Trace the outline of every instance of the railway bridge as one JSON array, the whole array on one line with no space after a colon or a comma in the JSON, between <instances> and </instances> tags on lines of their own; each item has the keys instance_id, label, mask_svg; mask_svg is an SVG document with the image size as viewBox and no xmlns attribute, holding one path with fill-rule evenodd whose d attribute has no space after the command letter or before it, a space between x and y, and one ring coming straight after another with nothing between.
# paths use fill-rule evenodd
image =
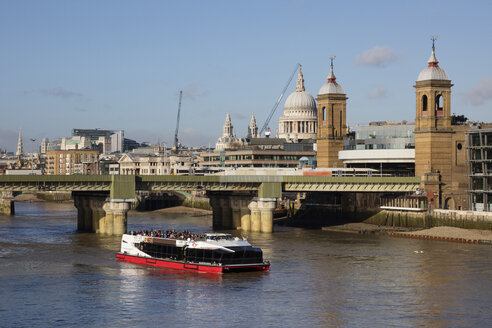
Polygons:
<instances>
[{"instance_id":1,"label":"railway bridge","mask_svg":"<svg viewBox=\"0 0 492 328\"><path fill-rule=\"evenodd\" d=\"M13 196L13 192L30 191L34 192L45 191L71 191L78 214L77 225L79 230L107 234L121 234L127 231L127 215L131 202L135 201L136 191L169 191L202 190L207 192L213 212L213 228L238 229L267 232L273 232L273 211L283 192L333 192L346 193L350 192L365 193L412 193L420 188L420 179L412 177L345 177L323 176L255 176L251 175L233 176L168 176L112 175L74 175L68 176L45 175L39 176L35 175L25 176L3 175L0 179L0 191L3 195L0 199L0 212L15 214Z\"/></svg>"}]
</instances>

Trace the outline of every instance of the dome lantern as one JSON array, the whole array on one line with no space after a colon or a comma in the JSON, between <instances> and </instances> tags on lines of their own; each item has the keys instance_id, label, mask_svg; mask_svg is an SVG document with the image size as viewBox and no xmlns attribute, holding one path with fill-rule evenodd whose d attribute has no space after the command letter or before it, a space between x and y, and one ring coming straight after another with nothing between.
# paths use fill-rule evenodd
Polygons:
<instances>
[{"instance_id":1,"label":"dome lantern","mask_svg":"<svg viewBox=\"0 0 492 328\"><path fill-rule=\"evenodd\" d=\"M435 43L437 36L431 37L432 43L432 50L431 55L428 61L428 67L422 70L419 75L417 81L436 80L446 80L446 81L450 80L445 70L439 67L439 62L435 54Z\"/></svg>"},{"instance_id":2,"label":"dome lantern","mask_svg":"<svg viewBox=\"0 0 492 328\"><path fill-rule=\"evenodd\" d=\"M345 92L341 85L336 82L336 77L334 73L333 66L333 61L335 58L335 56L331 56L333 57L330 57L331 61L331 65L330 72L327 78L327 83L324 84L320 89L318 95L331 94L345 94Z\"/></svg>"}]
</instances>

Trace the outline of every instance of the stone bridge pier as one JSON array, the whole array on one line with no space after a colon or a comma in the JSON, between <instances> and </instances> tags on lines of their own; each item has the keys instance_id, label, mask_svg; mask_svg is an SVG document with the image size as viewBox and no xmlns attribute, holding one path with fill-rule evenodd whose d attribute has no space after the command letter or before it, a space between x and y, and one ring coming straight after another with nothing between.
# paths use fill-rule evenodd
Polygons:
<instances>
[{"instance_id":1,"label":"stone bridge pier","mask_svg":"<svg viewBox=\"0 0 492 328\"><path fill-rule=\"evenodd\" d=\"M15 215L15 213L14 196L12 191L2 191L2 194L0 198L0 214Z\"/></svg>"},{"instance_id":2,"label":"stone bridge pier","mask_svg":"<svg viewBox=\"0 0 492 328\"><path fill-rule=\"evenodd\" d=\"M120 235L127 232L127 214L130 208L130 202L126 200L117 200L109 198L109 193L83 192L73 192L72 196L74 200L74 204L77 209L77 227L79 231L91 232L112 235Z\"/></svg>"},{"instance_id":3,"label":"stone bridge pier","mask_svg":"<svg viewBox=\"0 0 492 328\"><path fill-rule=\"evenodd\" d=\"M269 233L273 232L273 212L276 206L276 198L259 198L252 195L239 195L232 193L219 193L216 192L208 194L213 212L213 229L241 229L245 231L262 232Z\"/></svg>"}]
</instances>

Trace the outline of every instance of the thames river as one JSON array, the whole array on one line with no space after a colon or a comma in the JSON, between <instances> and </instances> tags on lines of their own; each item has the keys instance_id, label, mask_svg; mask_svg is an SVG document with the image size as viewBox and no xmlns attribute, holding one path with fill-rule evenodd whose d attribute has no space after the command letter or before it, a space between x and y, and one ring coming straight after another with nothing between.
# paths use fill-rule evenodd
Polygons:
<instances>
[{"instance_id":1,"label":"thames river","mask_svg":"<svg viewBox=\"0 0 492 328\"><path fill-rule=\"evenodd\" d=\"M350 234L276 226L275 234L247 233L248 240L254 245L263 249L265 258L271 261L270 272L237 273L214 275L155 269L116 261L115 254L119 249L120 238L76 232L76 211L71 204L37 203L16 203L16 216L0 216L0 327L7 327L207 327L483 327L492 325L492 246L393 238L387 236ZM211 217L131 212L128 219L128 230L157 228L211 232Z\"/></svg>"}]
</instances>

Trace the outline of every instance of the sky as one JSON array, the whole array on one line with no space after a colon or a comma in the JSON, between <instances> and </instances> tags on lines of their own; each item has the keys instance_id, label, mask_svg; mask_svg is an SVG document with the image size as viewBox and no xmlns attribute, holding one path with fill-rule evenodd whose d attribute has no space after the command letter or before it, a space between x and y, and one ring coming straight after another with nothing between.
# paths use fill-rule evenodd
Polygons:
<instances>
[{"instance_id":1,"label":"sky","mask_svg":"<svg viewBox=\"0 0 492 328\"><path fill-rule=\"evenodd\" d=\"M244 136L253 111L261 129L297 63L302 64L306 90L315 97L328 76L331 56L335 56L334 72L347 95L347 120L350 127L384 120L413 122L415 118L415 91L413 87L420 71L426 67L431 51L431 36L438 35L435 54L453 82L451 112L464 115L474 121L492 122L492 1L339 1L283 0L243 1L57 0L0 0L0 148L15 152L19 130L22 129L24 151L30 152L37 148L42 138L70 137L72 128L93 128L125 130L125 137L142 142L159 142L173 143L178 105L179 91L183 90L179 139L185 146L214 146L221 133L226 114L230 113L237 136ZM295 88L295 77L269 124L273 133L277 128L285 99Z\"/></svg>"}]
</instances>

